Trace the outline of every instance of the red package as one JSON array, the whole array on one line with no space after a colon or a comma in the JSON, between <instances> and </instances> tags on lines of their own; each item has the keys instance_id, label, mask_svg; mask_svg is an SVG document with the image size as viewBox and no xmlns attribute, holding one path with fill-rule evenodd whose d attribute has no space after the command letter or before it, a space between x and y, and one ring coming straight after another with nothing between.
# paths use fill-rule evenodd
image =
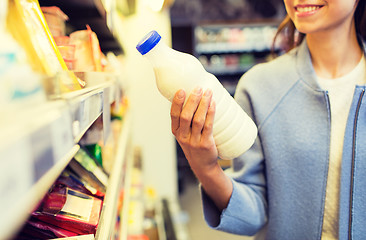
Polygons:
<instances>
[{"instance_id":1,"label":"red package","mask_svg":"<svg viewBox=\"0 0 366 240\"><path fill-rule=\"evenodd\" d=\"M39 229L52 232L55 236L59 238L63 237L67 237L78 236L78 234L74 232L69 231L58 227L38 220L34 218L29 218L31 219L27 221L27 224Z\"/></svg>"},{"instance_id":2,"label":"red package","mask_svg":"<svg viewBox=\"0 0 366 240\"><path fill-rule=\"evenodd\" d=\"M51 192L47 194L43 200L41 210L32 213L32 216L37 219L76 233L79 234L95 234L98 225L100 213L102 206L102 200L69 188L60 186L56 186Z\"/></svg>"}]
</instances>

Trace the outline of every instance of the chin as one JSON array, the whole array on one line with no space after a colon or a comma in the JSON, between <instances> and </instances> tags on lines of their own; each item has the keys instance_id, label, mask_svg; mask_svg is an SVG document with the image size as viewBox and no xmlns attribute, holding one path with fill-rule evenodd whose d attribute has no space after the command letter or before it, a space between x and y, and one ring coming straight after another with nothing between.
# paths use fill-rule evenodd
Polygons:
<instances>
[{"instance_id":1,"label":"chin","mask_svg":"<svg viewBox=\"0 0 366 240\"><path fill-rule=\"evenodd\" d=\"M312 33L317 32L317 30L314 26L313 24L295 24L296 28L299 32L304 34L308 34Z\"/></svg>"}]
</instances>

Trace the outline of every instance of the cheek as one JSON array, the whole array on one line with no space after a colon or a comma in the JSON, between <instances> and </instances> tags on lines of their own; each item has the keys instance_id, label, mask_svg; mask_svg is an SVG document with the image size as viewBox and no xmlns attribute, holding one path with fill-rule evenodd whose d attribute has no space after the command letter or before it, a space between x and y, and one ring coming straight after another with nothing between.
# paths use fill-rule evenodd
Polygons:
<instances>
[{"instance_id":1,"label":"cheek","mask_svg":"<svg viewBox=\"0 0 366 240\"><path fill-rule=\"evenodd\" d=\"M284 2L287 14L289 15L291 19L293 19L295 10L294 9L293 5L291 0L284 0Z\"/></svg>"}]
</instances>

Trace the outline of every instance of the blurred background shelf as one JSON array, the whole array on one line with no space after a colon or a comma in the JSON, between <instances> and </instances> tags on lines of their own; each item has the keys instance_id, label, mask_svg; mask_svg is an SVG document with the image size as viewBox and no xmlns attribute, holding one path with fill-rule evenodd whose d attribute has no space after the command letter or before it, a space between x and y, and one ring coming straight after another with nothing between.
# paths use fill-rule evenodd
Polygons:
<instances>
[{"instance_id":1,"label":"blurred background shelf","mask_svg":"<svg viewBox=\"0 0 366 240\"><path fill-rule=\"evenodd\" d=\"M85 89L75 92L61 100L47 102L39 106L29 109L23 109L19 111L12 111L5 115L9 117L3 118L0 132L0 157L3 163L0 169L0 190L3 194L0 203L2 215L0 219L0 239L6 239L13 235L22 226L29 215L46 193L79 149L78 142L83 135L103 112L105 96L108 100L106 104L110 105L110 90L116 87L111 83L89 90Z\"/></svg>"},{"instance_id":2,"label":"blurred background shelf","mask_svg":"<svg viewBox=\"0 0 366 240\"><path fill-rule=\"evenodd\" d=\"M14 233L24 222L27 218L29 214L42 198L54 181L76 152L78 148L73 139L71 124L71 115L65 102L58 101L56 102L46 103L40 106L18 112L9 113L12 118L12 124L5 124L1 125L0 134L0 157L2 164L0 171L0 190L2 194L0 201L0 209L2 213L0 220L0 239L6 239Z\"/></svg>"},{"instance_id":3,"label":"blurred background shelf","mask_svg":"<svg viewBox=\"0 0 366 240\"><path fill-rule=\"evenodd\" d=\"M130 117L128 112L123 119L121 134L118 141L117 150L112 171L109 177L108 185L99 222L98 228L96 234L95 239L101 240L113 238L114 230L119 216L129 213L127 211L119 213L119 198L122 189L125 194L123 204L127 206L129 194L126 194L126 190L129 186L130 182L128 180L129 175L128 173L132 166L132 162L130 140ZM122 217L121 224L123 227L121 231L125 229L127 224L127 219Z\"/></svg>"},{"instance_id":4,"label":"blurred background shelf","mask_svg":"<svg viewBox=\"0 0 366 240\"><path fill-rule=\"evenodd\" d=\"M108 12L109 10L103 3L101 0L82 0L78 1L72 0L65 0L61 1L57 0L39 0L40 6L58 6L69 18L68 24L72 31L86 29L86 25L89 25L93 31L97 34L102 52L107 52L111 51L117 55L123 53L122 47L116 36L115 30L113 28L113 23L109 19L109 14L114 14L112 9Z\"/></svg>"}]
</instances>

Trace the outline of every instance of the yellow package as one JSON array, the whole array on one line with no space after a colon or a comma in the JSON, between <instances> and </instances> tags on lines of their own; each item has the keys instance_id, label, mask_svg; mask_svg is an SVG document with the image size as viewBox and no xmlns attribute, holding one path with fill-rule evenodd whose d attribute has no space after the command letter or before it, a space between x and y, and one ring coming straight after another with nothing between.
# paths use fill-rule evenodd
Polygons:
<instances>
[{"instance_id":1,"label":"yellow package","mask_svg":"<svg viewBox=\"0 0 366 240\"><path fill-rule=\"evenodd\" d=\"M54 77L47 80L55 82L46 82L45 87L47 91L52 93L61 91L63 93L81 89L81 84L73 72L69 71L52 36L39 5L38 0L9 0L9 6L7 24L8 30L19 43L26 50L30 63L34 70L43 74ZM51 88L60 88L58 89L49 89Z\"/></svg>"}]
</instances>

